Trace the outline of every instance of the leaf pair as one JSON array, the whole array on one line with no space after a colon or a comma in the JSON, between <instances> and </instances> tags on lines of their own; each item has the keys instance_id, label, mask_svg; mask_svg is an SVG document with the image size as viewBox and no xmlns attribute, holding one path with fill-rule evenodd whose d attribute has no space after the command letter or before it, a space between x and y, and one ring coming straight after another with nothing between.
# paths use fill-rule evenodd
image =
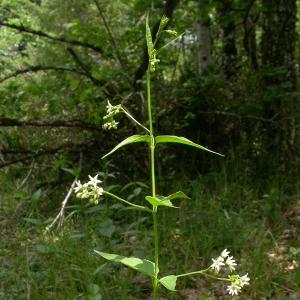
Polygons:
<instances>
[{"instance_id":1,"label":"leaf pair","mask_svg":"<svg viewBox=\"0 0 300 300\"><path fill-rule=\"evenodd\" d=\"M155 137L155 140L156 144L161 143L167 143L171 142L175 143L184 144L198 148L209 152L223 156L223 155L220 154L210 150L185 138L183 137L174 136L170 135L162 135L164 136L159 136ZM104 156L103 155L102 159L106 157L114 152L118 149L124 146L132 143L141 142L148 142L150 145L151 139L150 135L134 135L132 136L127 138L120 143L108 153Z\"/></svg>"}]
</instances>

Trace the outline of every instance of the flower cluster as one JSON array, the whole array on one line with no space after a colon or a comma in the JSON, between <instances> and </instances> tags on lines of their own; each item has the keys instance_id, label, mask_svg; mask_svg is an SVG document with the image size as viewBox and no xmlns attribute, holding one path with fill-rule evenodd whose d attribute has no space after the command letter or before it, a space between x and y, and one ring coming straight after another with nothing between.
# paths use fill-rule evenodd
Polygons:
<instances>
[{"instance_id":1,"label":"flower cluster","mask_svg":"<svg viewBox=\"0 0 300 300\"><path fill-rule=\"evenodd\" d=\"M104 129L109 129L114 128L112 129L117 129L117 126L118 122L114 122L116 121L113 119L114 116L123 110L122 106L120 104L115 106L112 106L108 100L107 110L107 114L103 119L106 121L104 125L103 126Z\"/></svg>"},{"instance_id":2,"label":"flower cluster","mask_svg":"<svg viewBox=\"0 0 300 300\"><path fill-rule=\"evenodd\" d=\"M236 263L232 256L230 258L229 254L229 250L228 252L226 248L217 259L212 259L214 263L210 266L214 271L216 275L220 271L220 267L225 265L231 270L229 271L235 270ZM233 295L235 294L237 295L238 293L245 284L249 284L250 279L248 278L248 274L247 274L241 277L238 275L228 275L229 280L232 284L226 289L230 292L228 293Z\"/></svg>"},{"instance_id":3,"label":"flower cluster","mask_svg":"<svg viewBox=\"0 0 300 300\"><path fill-rule=\"evenodd\" d=\"M150 60L150 71L153 73L156 69L156 67L160 61L161 60L157 59L155 54L156 50L154 48L152 56Z\"/></svg>"},{"instance_id":4,"label":"flower cluster","mask_svg":"<svg viewBox=\"0 0 300 300\"><path fill-rule=\"evenodd\" d=\"M230 271L235 270L235 266L237 265L233 259L233 256L229 257L229 253L226 248L217 259L211 259L213 260L213 264L211 266L212 269L214 269L216 274L218 274L219 270L220 270L220 266L222 266L226 265L230 270Z\"/></svg>"},{"instance_id":5,"label":"flower cluster","mask_svg":"<svg viewBox=\"0 0 300 300\"><path fill-rule=\"evenodd\" d=\"M76 181L77 187L74 188L75 193L77 198L86 199L90 197L92 197L93 198L89 201L96 203L94 204L98 204L99 198L103 193L103 188L98 187L97 184L100 183L101 183L101 181L97 179L98 175L98 173L94 178L89 175L90 180L89 182L82 185L80 182L81 181Z\"/></svg>"},{"instance_id":6,"label":"flower cluster","mask_svg":"<svg viewBox=\"0 0 300 300\"><path fill-rule=\"evenodd\" d=\"M249 282L250 280L247 273L246 275L245 275L241 277L238 275L229 275L228 278L230 279L231 283L231 285L227 287L227 289L229 292L229 294L234 295L234 294L238 295L238 293L242 288L245 285L249 285Z\"/></svg>"}]
</instances>

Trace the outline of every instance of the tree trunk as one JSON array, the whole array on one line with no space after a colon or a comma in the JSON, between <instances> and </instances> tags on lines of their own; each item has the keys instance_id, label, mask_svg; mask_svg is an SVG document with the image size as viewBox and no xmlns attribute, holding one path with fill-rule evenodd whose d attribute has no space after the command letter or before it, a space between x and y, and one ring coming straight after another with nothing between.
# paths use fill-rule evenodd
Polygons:
<instances>
[{"instance_id":1,"label":"tree trunk","mask_svg":"<svg viewBox=\"0 0 300 300\"><path fill-rule=\"evenodd\" d=\"M259 14L252 14L248 15L248 13L244 18L244 39L243 44L249 60L250 65L256 70L258 70L257 49L256 43L256 39L255 22L258 20Z\"/></svg>"},{"instance_id":2,"label":"tree trunk","mask_svg":"<svg viewBox=\"0 0 300 300\"><path fill-rule=\"evenodd\" d=\"M199 0L194 0L195 11L197 16L196 19L196 25L197 47L198 69L199 74L201 74L204 69L212 62L212 43L210 29L210 21L209 17L205 18L203 16L200 11L200 14L199 11Z\"/></svg>"},{"instance_id":3,"label":"tree trunk","mask_svg":"<svg viewBox=\"0 0 300 300\"><path fill-rule=\"evenodd\" d=\"M266 143L270 154L277 154L277 161L280 160L282 166L286 168L299 157L296 141L298 122L295 117L299 106L297 99L293 94L296 90L296 68L294 59L296 32L295 33L296 17L296 0L263 0L262 3L264 11L262 17L262 41L261 45L262 53L262 63L265 71L264 76L264 81L266 85L266 91L264 99L264 110L265 118L272 120L266 128Z\"/></svg>"},{"instance_id":4,"label":"tree trunk","mask_svg":"<svg viewBox=\"0 0 300 300\"><path fill-rule=\"evenodd\" d=\"M220 15L219 19L221 31L222 45L222 72L225 78L229 79L234 76L236 76L237 68L236 63L237 65L237 52L235 44L235 21L231 7L233 7L233 0L222 1L222 5L219 9L219 15Z\"/></svg>"}]
</instances>

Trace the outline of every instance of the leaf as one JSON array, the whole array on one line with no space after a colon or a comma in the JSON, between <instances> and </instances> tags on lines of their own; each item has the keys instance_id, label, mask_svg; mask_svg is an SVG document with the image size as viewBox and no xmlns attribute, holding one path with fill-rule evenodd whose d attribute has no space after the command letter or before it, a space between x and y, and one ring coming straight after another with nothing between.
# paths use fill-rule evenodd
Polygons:
<instances>
[{"instance_id":1,"label":"leaf","mask_svg":"<svg viewBox=\"0 0 300 300\"><path fill-rule=\"evenodd\" d=\"M190 198L183 193L184 192L179 191L177 192L166 197L165 197L163 201L175 199L177 198L190 199Z\"/></svg>"},{"instance_id":2,"label":"leaf","mask_svg":"<svg viewBox=\"0 0 300 300\"><path fill-rule=\"evenodd\" d=\"M38 189L37 191L33 193L31 197L31 201L36 204L38 201L40 197L41 193L41 189Z\"/></svg>"},{"instance_id":3,"label":"leaf","mask_svg":"<svg viewBox=\"0 0 300 300\"><path fill-rule=\"evenodd\" d=\"M23 218L24 220L37 226L45 225L38 219L26 218L25 218Z\"/></svg>"},{"instance_id":4,"label":"leaf","mask_svg":"<svg viewBox=\"0 0 300 300\"><path fill-rule=\"evenodd\" d=\"M210 150L189 140L183 137L173 136L165 135L163 136L157 136L155 139L157 144L158 143L166 142L164 143L171 142L183 144L184 144L198 148L221 156L225 156L223 155L218 153Z\"/></svg>"},{"instance_id":5,"label":"leaf","mask_svg":"<svg viewBox=\"0 0 300 300\"><path fill-rule=\"evenodd\" d=\"M164 201L164 200L160 198L163 196L157 195L154 197L150 196L146 196L145 199L151 204L156 207L159 206L165 206L169 207L178 208L174 206L173 205L169 200Z\"/></svg>"},{"instance_id":6,"label":"leaf","mask_svg":"<svg viewBox=\"0 0 300 300\"><path fill-rule=\"evenodd\" d=\"M169 20L169 18L168 18L164 15L163 15L160 22L159 28L156 35L155 43L157 42L164 28L167 24Z\"/></svg>"},{"instance_id":7,"label":"leaf","mask_svg":"<svg viewBox=\"0 0 300 300\"><path fill-rule=\"evenodd\" d=\"M132 268L133 269L153 278L155 278L155 267L154 263L150 261L145 259L133 258L132 257L128 258L124 256L113 254L106 253L97 251L95 249L95 252L104 258L109 260L112 261L119 262Z\"/></svg>"},{"instance_id":8,"label":"leaf","mask_svg":"<svg viewBox=\"0 0 300 300\"><path fill-rule=\"evenodd\" d=\"M20 191L15 191L14 193L14 197L17 198L30 198L30 197L29 193L25 191L19 190Z\"/></svg>"},{"instance_id":9,"label":"leaf","mask_svg":"<svg viewBox=\"0 0 300 300\"><path fill-rule=\"evenodd\" d=\"M96 294L99 292L100 288L98 285L92 283L88 285L87 288L88 293L95 295Z\"/></svg>"},{"instance_id":10,"label":"leaf","mask_svg":"<svg viewBox=\"0 0 300 300\"><path fill-rule=\"evenodd\" d=\"M115 227L116 226L112 225L111 226L99 229L99 231L101 234L102 235L106 237L111 238L113 234L115 231Z\"/></svg>"},{"instance_id":11,"label":"leaf","mask_svg":"<svg viewBox=\"0 0 300 300\"><path fill-rule=\"evenodd\" d=\"M156 51L156 55L157 57L159 53L163 51L166 47L181 37L184 33L181 34L177 37L173 39L173 40L166 44Z\"/></svg>"},{"instance_id":12,"label":"leaf","mask_svg":"<svg viewBox=\"0 0 300 300\"><path fill-rule=\"evenodd\" d=\"M75 169L65 168L60 168L63 170L67 172L68 172L76 177L79 173L79 170Z\"/></svg>"},{"instance_id":13,"label":"leaf","mask_svg":"<svg viewBox=\"0 0 300 300\"><path fill-rule=\"evenodd\" d=\"M87 299L90 300L101 300L102 298L103 297L99 294L94 295L92 294L88 294Z\"/></svg>"},{"instance_id":14,"label":"leaf","mask_svg":"<svg viewBox=\"0 0 300 300\"><path fill-rule=\"evenodd\" d=\"M135 135L127 138L119 144L112 150L104 156L103 155L102 159L106 157L114 152L118 149L128 144L129 144L137 142L147 142L149 143L151 139L150 136L146 135Z\"/></svg>"},{"instance_id":15,"label":"leaf","mask_svg":"<svg viewBox=\"0 0 300 300\"><path fill-rule=\"evenodd\" d=\"M155 195L155 197L149 196L147 196L144 198L154 206L165 206L170 207L177 208L175 205L174 207L170 200L174 199L179 198L189 199L183 192L179 191L166 197L159 195Z\"/></svg>"},{"instance_id":16,"label":"leaf","mask_svg":"<svg viewBox=\"0 0 300 300\"><path fill-rule=\"evenodd\" d=\"M37 246L36 244L36 250L40 253L47 253L51 252L51 248L47 245L42 245L38 244Z\"/></svg>"},{"instance_id":17,"label":"leaf","mask_svg":"<svg viewBox=\"0 0 300 300\"><path fill-rule=\"evenodd\" d=\"M82 234L76 234L72 236L71 236L68 238L76 239L85 237L87 235L84 233L80 233Z\"/></svg>"},{"instance_id":18,"label":"leaf","mask_svg":"<svg viewBox=\"0 0 300 300\"><path fill-rule=\"evenodd\" d=\"M153 50L154 50L154 47L152 39L151 31L149 25L149 15L147 15L146 20L146 39L148 51L149 58L151 58Z\"/></svg>"},{"instance_id":19,"label":"leaf","mask_svg":"<svg viewBox=\"0 0 300 300\"><path fill-rule=\"evenodd\" d=\"M87 208L84 212L85 214L94 213L92 212L102 211L107 209L107 206L103 204L101 205L97 205Z\"/></svg>"},{"instance_id":20,"label":"leaf","mask_svg":"<svg viewBox=\"0 0 300 300\"><path fill-rule=\"evenodd\" d=\"M159 280L161 284L169 290L172 291L176 291L175 289L177 278L178 277L174 275L170 275L165 277L164 277Z\"/></svg>"},{"instance_id":21,"label":"leaf","mask_svg":"<svg viewBox=\"0 0 300 300\"><path fill-rule=\"evenodd\" d=\"M97 268L96 269L92 274L95 275L101 271L101 270L108 264L106 263L101 265Z\"/></svg>"}]
</instances>

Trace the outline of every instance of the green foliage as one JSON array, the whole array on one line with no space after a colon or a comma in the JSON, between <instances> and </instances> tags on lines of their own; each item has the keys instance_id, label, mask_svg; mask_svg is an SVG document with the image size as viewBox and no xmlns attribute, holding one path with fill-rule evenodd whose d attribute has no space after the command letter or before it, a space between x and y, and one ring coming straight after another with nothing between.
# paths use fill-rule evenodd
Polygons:
<instances>
[{"instance_id":1,"label":"green foliage","mask_svg":"<svg viewBox=\"0 0 300 300\"><path fill-rule=\"evenodd\" d=\"M226 154L225 160L193 147L160 143L156 149L157 190L160 195L169 195L169 191L184 190L191 200L171 201L180 208L175 210L160 209L162 257L160 261L161 270L169 270L176 275L188 269L203 268L209 263L211 254L229 246L255 280L244 298L297 299L299 269L286 265L286 269L281 270L281 254L290 261L297 261L299 244L295 238L283 239L281 233L291 222L284 214L298 199L298 150L290 146L299 146L298 115L299 82L288 75L298 72L299 42L295 41L295 51L281 46L284 41L270 41L274 53L285 51L288 63L265 65L263 58L263 47L249 49L258 56L258 68L254 70L245 47L254 33L254 43L262 44L262 18L269 7L256 1L252 6L244 1L232 1L226 6L219 1L199 1L199 12L195 11L194 3L185 0L178 3L173 13L168 1L112 1L38 1L12 0L1 2L0 11L0 160L0 228L5 237L0 246L0 299L80 298L93 299L143 299L152 289L127 268L99 262L89 250L124 253L128 256L152 258L153 235L149 229L153 224L145 212L118 202L104 194L102 204L94 206L71 196L65 212L64 227L53 231L48 229L69 190L74 177L86 178L89 173L97 173L103 178L105 191L121 193L128 202L150 204L144 197L151 197L160 204L163 196L149 196L147 143L129 144L115 152L112 161L101 162L100 158L129 136L143 136L145 130L122 116L117 134L102 130L107 100L115 105L122 104L125 110L145 126L149 125L145 119L145 94L141 92L146 84L143 53L145 49L144 32L145 12L150 12L149 29L155 36L161 14L170 13L172 28L185 33L166 49L160 47L171 42L170 32L163 32L155 47L165 50L154 54L156 72L151 75L153 124L156 134L163 136L171 132L219 153ZM197 73L197 44L195 32L195 19L200 12L209 23L213 44L211 65L201 74ZM209 281L204 283L193 278L177 280L178 296L163 289L159 290L166 299L196 298L207 299L221 297ZM237 49L237 73L229 81L222 77L223 40L219 28L228 25L233 19L235 26L235 45ZM297 250L278 253L278 259L272 260L274 244ZM249 16L252 26L247 33L244 18ZM181 291L191 289L198 293L187 295ZM277 29L273 27L271 36L276 37ZM170 280L169 290L171 291L174 277ZM299 33L299 20L295 30Z\"/></svg>"}]
</instances>

